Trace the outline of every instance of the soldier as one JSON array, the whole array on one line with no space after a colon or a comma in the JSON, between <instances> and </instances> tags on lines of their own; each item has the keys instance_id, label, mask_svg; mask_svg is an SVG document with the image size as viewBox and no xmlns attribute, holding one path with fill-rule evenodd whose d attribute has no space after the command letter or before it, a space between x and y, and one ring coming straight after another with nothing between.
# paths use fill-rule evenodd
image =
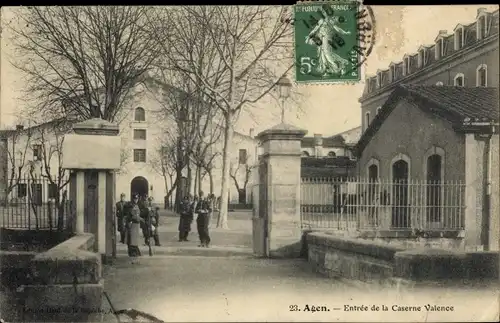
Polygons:
<instances>
[{"instance_id":1,"label":"soldier","mask_svg":"<svg viewBox=\"0 0 500 323\"><path fill-rule=\"evenodd\" d=\"M125 224L126 218L126 206L125 195L123 192L120 196L120 201L116 203L116 212L117 224L117 228L120 234L120 241L123 245L125 243L126 227L125 229L126 222Z\"/></svg>"},{"instance_id":2,"label":"soldier","mask_svg":"<svg viewBox=\"0 0 500 323\"><path fill-rule=\"evenodd\" d=\"M188 241L188 236L191 229L191 224L193 220L192 200L191 196L185 196L181 204L181 212L180 216L178 229L179 233L179 242Z\"/></svg>"},{"instance_id":3,"label":"soldier","mask_svg":"<svg viewBox=\"0 0 500 323\"><path fill-rule=\"evenodd\" d=\"M200 240L200 244L199 247L209 247L210 243L209 228L208 229L209 214L212 210L208 199L204 198L203 192L200 192L200 198L199 202L196 207L196 213L198 214L197 219L197 227Z\"/></svg>"},{"instance_id":4,"label":"soldier","mask_svg":"<svg viewBox=\"0 0 500 323\"><path fill-rule=\"evenodd\" d=\"M155 243L155 246L161 246L161 245L159 241L158 229L159 225L159 207L153 205L153 198L149 196L148 201L148 207L149 211L148 213L150 222L152 227L151 229L151 233Z\"/></svg>"}]
</instances>

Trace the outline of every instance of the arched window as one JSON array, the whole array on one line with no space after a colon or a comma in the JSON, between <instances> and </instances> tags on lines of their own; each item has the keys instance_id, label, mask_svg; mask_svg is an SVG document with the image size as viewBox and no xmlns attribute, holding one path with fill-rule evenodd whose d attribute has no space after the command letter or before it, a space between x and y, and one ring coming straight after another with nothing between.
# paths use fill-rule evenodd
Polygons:
<instances>
[{"instance_id":1,"label":"arched window","mask_svg":"<svg viewBox=\"0 0 500 323\"><path fill-rule=\"evenodd\" d=\"M443 82L439 81L436 83L436 86L443 86L444 85Z\"/></svg>"},{"instance_id":2,"label":"arched window","mask_svg":"<svg viewBox=\"0 0 500 323\"><path fill-rule=\"evenodd\" d=\"M137 107L135 110L134 116L134 120L139 122L144 121L145 121L145 110L141 107Z\"/></svg>"},{"instance_id":3,"label":"arched window","mask_svg":"<svg viewBox=\"0 0 500 323\"><path fill-rule=\"evenodd\" d=\"M482 64L478 66L476 70L476 86L481 87L486 87L487 85L487 65L483 64Z\"/></svg>"},{"instance_id":4,"label":"arched window","mask_svg":"<svg viewBox=\"0 0 500 323\"><path fill-rule=\"evenodd\" d=\"M307 151L303 151L302 153L302 157L309 157L310 156L308 152Z\"/></svg>"},{"instance_id":5,"label":"arched window","mask_svg":"<svg viewBox=\"0 0 500 323\"><path fill-rule=\"evenodd\" d=\"M444 174L445 150L439 147L433 146L424 154L423 159L424 163L423 168L426 181L425 189L426 205L426 216L427 224L433 226L433 227L437 225L442 221L443 205L445 191L443 186L444 178Z\"/></svg>"},{"instance_id":6,"label":"arched window","mask_svg":"<svg viewBox=\"0 0 500 323\"><path fill-rule=\"evenodd\" d=\"M376 110L376 115L378 115L381 109L381 107L378 107Z\"/></svg>"},{"instance_id":7,"label":"arched window","mask_svg":"<svg viewBox=\"0 0 500 323\"><path fill-rule=\"evenodd\" d=\"M328 151L328 157L336 157L336 153L334 151L330 151L329 153Z\"/></svg>"},{"instance_id":8,"label":"arched window","mask_svg":"<svg viewBox=\"0 0 500 323\"><path fill-rule=\"evenodd\" d=\"M465 86L465 82L464 75L463 73L458 73L454 78L454 86L458 86L462 87Z\"/></svg>"},{"instance_id":9,"label":"arched window","mask_svg":"<svg viewBox=\"0 0 500 323\"><path fill-rule=\"evenodd\" d=\"M391 164L392 195L391 197L392 209L392 215L391 226L394 228L406 228L410 227L411 221L411 216L408 205L409 205L409 190L408 183L410 175L411 160L407 155L399 154L392 159Z\"/></svg>"}]
</instances>

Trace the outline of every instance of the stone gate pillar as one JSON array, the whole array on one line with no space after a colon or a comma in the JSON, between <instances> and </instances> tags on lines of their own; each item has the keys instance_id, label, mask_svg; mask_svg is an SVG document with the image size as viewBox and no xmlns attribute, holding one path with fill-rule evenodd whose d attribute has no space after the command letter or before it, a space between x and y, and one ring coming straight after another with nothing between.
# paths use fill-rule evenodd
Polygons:
<instances>
[{"instance_id":1,"label":"stone gate pillar","mask_svg":"<svg viewBox=\"0 0 500 323\"><path fill-rule=\"evenodd\" d=\"M302 235L300 221L301 141L307 131L282 123L260 133L257 137L261 144L262 150L261 163L259 170L260 185L259 192L259 211L263 220L263 228L264 234L254 236L263 236L266 256L273 257L298 257L300 253Z\"/></svg>"},{"instance_id":2,"label":"stone gate pillar","mask_svg":"<svg viewBox=\"0 0 500 323\"><path fill-rule=\"evenodd\" d=\"M85 232L94 234L95 238L94 250L102 255L104 261L113 256L114 242L114 217L115 195L115 170L120 169L121 143L118 126L99 118L95 118L73 125L74 133L64 136L62 168L71 170L70 186L69 190L71 199L76 206L76 217L75 230L77 234Z\"/></svg>"}]
</instances>

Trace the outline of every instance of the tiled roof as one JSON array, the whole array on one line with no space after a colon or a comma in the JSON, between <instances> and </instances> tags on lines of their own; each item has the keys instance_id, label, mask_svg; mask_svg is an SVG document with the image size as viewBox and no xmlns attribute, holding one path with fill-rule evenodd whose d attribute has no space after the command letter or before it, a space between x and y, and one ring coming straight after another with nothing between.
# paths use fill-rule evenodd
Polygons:
<instances>
[{"instance_id":1,"label":"tiled roof","mask_svg":"<svg viewBox=\"0 0 500 323\"><path fill-rule=\"evenodd\" d=\"M301 167L301 178L311 178L324 177L324 178L341 177L343 176L348 177L355 176L355 168L333 168L311 167Z\"/></svg>"},{"instance_id":2,"label":"tiled roof","mask_svg":"<svg viewBox=\"0 0 500 323\"><path fill-rule=\"evenodd\" d=\"M336 168L341 167L339 168L354 167L355 165L355 161L351 160L347 157L324 158L308 157L301 157L301 167L311 167L332 168Z\"/></svg>"},{"instance_id":3,"label":"tiled roof","mask_svg":"<svg viewBox=\"0 0 500 323\"><path fill-rule=\"evenodd\" d=\"M412 85L401 85L412 95L417 96L432 102L440 107L442 111L435 111L436 113L441 114L448 120L453 123L458 122L462 122L465 117L473 118L495 120L499 120L499 103L498 88L486 87L475 87L471 88L451 86L434 86Z\"/></svg>"},{"instance_id":4,"label":"tiled roof","mask_svg":"<svg viewBox=\"0 0 500 323\"><path fill-rule=\"evenodd\" d=\"M344 139L341 137L328 137L326 138L322 138L322 147L326 148L330 148L343 147L344 145ZM315 139L314 137L303 137L301 140L301 147L306 148L313 148Z\"/></svg>"},{"instance_id":5,"label":"tiled roof","mask_svg":"<svg viewBox=\"0 0 500 323\"><path fill-rule=\"evenodd\" d=\"M360 154L372 138L395 107L401 98L410 98L415 104L419 108L426 112L431 113L447 120L457 127L460 127L466 118L499 121L499 89L488 87L474 87L470 88L466 87L425 85L399 85L391 94L377 116L363 134L356 147L357 154Z\"/></svg>"}]
</instances>

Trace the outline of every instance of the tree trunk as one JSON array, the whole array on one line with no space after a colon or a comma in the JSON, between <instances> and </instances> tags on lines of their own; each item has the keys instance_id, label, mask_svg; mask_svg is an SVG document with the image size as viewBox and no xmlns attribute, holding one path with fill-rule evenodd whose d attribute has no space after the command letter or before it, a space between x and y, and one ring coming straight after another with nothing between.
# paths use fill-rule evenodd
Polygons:
<instances>
[{"instance_id":1,"label":"tree trunk","mask_svg":"<svg viewBox=\"0 0 500 323\"><path fill-rule=\"evenodd\" d=\"M174 204L173 209L175 212L179 213L180 209L180 203L182 200L182 189L181 189L178 184L177 187L175 196L175 200ZM181 180L182 176L182 168L178 166L176 170L176 183L177 183Z\"/></svg>"},{"instance_id":2,"label":"tree trunk","mask_svg":"<svg viewBox=\"0 0 500 323\"><path fill-rule=\"evenodd\" d=\"M195 196L200 190L199 186L198 185L198 177L199 175L198 168L199 167L195 166L195 170L194 185L194 192Z\"/></svg>"},{"instance_id":3,"label":"tree trunk","mask_svg":"<svg viewBox=\"0 0 500 323\"><path fill-rule=\"evenodd\" d=\"M214 185L213 176L211 170L207 172L209 176L210 188L210 194L213 194L214 192Z\"/></svg>"},{"instance_id":4,"label":"tree trunk","mask_svg":"<svg viewBox=\"0 0 500 323\"><path fill-rule=\"evenodd\" d=\"M188 190L188 194L192 194L192 175L191 163L188 160L187 165L187 176ZM195 195L198 193L194 192L194 196Z\"/></svg>"},{"instance_id":5,"label":"tree trunk","mask_svg":"<svg viewBox=\"0 0 500 323\"><path fill-rule=\"evenodd\" d=\"M233 131L231 123L232 114L231 113L224 115L225 121L224 136L223 157L222 174L221 197L221 201L220 210L218 218L217 227L220 228L228 229L228 212L229 190L230 168L230 154L229 147L232 140L233 135Z\"/></svg>"},{"instance_id":6,"label":"tree trunk","mask_svg":"<svg viewBox=\"0 0 500 323\"><path fill-rule=\"evenodd\" d=\"M202 182L202 177L201 173L202 169L200 165L197 169L197 173L198 185L199 191L203 191Z\"/></svg>"}]
</instances>

